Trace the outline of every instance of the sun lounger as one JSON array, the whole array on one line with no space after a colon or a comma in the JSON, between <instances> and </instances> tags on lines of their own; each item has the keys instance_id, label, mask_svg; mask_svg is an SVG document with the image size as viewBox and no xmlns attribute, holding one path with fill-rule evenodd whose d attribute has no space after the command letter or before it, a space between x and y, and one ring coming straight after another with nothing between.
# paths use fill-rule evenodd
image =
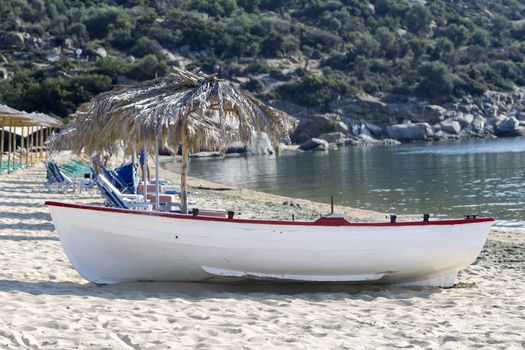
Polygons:
<instances>
[{"instance_id":1,"label":"sun lounger","mask_svg":"<svg viewBox=\"0 0 525 350\"><path fill-rule=\"evenodd\" d=\"M105 206L123 209L135 209L152 210L152 204L148 202L144 202L144 197L141 195L126 194L122 194L103 174L97 174L95 182L105 200Z\"/></svg>"},{"instance_id":2,"label":"sun lounger","mask_svg":"<svg viewBox=\"0 0 525 350\"><path fill-rule=\"evenodd\" d=\"M100 189L102 194L106 200L106 205L123 209L142 208L153 209L156 202L156 198L155 194L150 194L147 199L152 201L145 201L143 195L139 194L126 194L121 192L102 174L98 174L96 183ZM180 207L180 201L173 201L171 196L168 197L163 197L159 202L160 209L165 209L169 211L173 207ZM195 204L195 202L190 201L189 204Z\"/></svg>"},{"instance_id":3,"label":"sun lounger","mask_svg":"<svg viewBox=\"0 0 525 350\"><path fill-rule=\"evenodd\" d=\"M88 191L92 190L94 185L92 180L84 177L84 173L82 176L71 176L71 174L66 174L58 165L55 161L51 160L45 162L46 167L47 171L47 180L44 184L46 188L50 191L57 191L64 192L68 190L76 191L78 189L80 193L85 190Z\"/></svg>"},{"instance_id":4,"label":"sun lounger","mask_svg":"<svg viewBox=\"0 0 525 350\"><path fill-rule=\"evenodd\" d=\"M70 178L66 175L61 172L58 166L55 161L51 160L45 162L47 173L47 179L44 184L47 189L51 192L56 191L64 192L69 189L75 190L76 186L75 182Z\"/></svg>"}]
</instances>

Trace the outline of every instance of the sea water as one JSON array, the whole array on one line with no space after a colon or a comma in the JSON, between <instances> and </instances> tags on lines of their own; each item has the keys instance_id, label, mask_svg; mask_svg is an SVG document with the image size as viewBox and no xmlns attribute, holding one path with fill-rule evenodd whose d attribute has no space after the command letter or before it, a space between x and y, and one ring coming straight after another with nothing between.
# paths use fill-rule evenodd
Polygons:
<instances>
[{"instance_id":1,"label":"sea water","mask_svg":"<svg viewBox=\"0 0 525 350\"><path fill-rule=\"evenodd\" d=\"M192 158L190 164L190 175L229 185L287 196L327 202L333 194L337 204L392 213L427 213L443 217L460 217L466 214L474 214L497 217L496 225L525 230L525 138L501 138L495 139L453 141L434 143L418 143L393 146L345 147L335 151L321 152L287 152L277 156L258 156L203 159ZM180 171L180 165L174 162L167 166Z\"/></svg>"}]
</instances>

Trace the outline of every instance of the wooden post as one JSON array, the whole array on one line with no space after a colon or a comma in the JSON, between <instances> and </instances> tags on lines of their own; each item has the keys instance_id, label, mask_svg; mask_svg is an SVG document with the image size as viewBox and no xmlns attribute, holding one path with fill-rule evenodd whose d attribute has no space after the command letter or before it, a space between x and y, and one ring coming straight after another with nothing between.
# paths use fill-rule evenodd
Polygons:
<instances>
[{"instance_id":1,"label":"wooden post","mask_svg":"<svg viewBox=\"0 0 525 350\"><path fill-rule=\"evenodd\" d=\"M42 143L42 148L43 158L46 159L47 157L47 149L45 148L44 147L47 135L47 128L43 127L42 132L43 132Z\"/></svg>"},{"instance_id":2,"label":"wooden post","mask_svg":"<svg viewBox=\"0 0 525 350\"><path fill-rule=\"evenodd\" d=\"M12 165L13 163L13 169L15 170L16 157L17 153L16 134L16 127L14 127L13 130L13 134L12 138L13 144L12 148L13 154Z\"/></svg>"},{"instance_id":3,"label":"wooden post","mask_svg":"<svg viewBox=\"0 0 525 350\"><path fill-rule=\"evenodd\" d=\"M23 163L24 157L24 152L23 154L24 146L24 128L22 125L21 130L21 141L20 145L21 149L20 156L21 163Z\"/></svg>"},{"instance_id":4,"label":"wooden post","mask_svg":"<svg viewBox=\"0 0 525 350\"><path fill-rule=\"evenodd\" d=\"M143 190L144 200L147 201L148 189L148 169L147 171L148 163L148 158L147 147L145 144L142 150L143 154L143 162L144 160L143 169Z\"/></svg>"},{"instance_id":5,"label":"wooden post","mask_svg":"<svg viewBox=\"0 0 525 350\"><path fill-rule=\"evenodd\" d=\"M44 133L43 135L44 130L42 126L40 129L40 149L39 156L41 160L43 157L43 143Z\"/></svg>"},{"instance_id":6,"label":"wooden post","mask_svg":"<svg viewBox=\"0 0 525 350\"><path fill-rule=\"evenodd\" d=\"M27 134L25 138L26 152L26 164L29 164L29 130L30 130L28 126L26 130L27 132Z\"/></svg>"},{"instance_id":7,"label":"wooden post","mask_svg":"<svg viewBox=\"0 0 525 350\"><path fill-rule=\"evenodd\" d=\"M1 168L3 164L3 160L4 144L4 127L3 125L1 129L0 142L0 168Z\"/></svg>"},{"instance_id":8,"label":"wooden post","mask_svg":"<svg viewBox=\"0 0 525 350\"><path fill-rule=\"evenodd\" d=\"M32 126L31 125L29 138L30 140L30 162L33 163L33 137L34 127Z\"/></svg>"},{"instance_id":9,"label":"wooden post","mask_svg":"<svg viewBox=\"0 0 525 350\"><path fill-rule=\"evenodd\" d=\"M8 143L8 155L7 172L9 175L10 171L11 159L11 155L12 139L11 141L12 133L12 126L9 126Z\"/></svg>"},{"instance_id":10,"label":"wooden post","mask_svg":"<svg viewBox=\"0 0 525 350\"><path fill-rule=\"evenodd\" d=\"M157 211L160 211L160 192L159 171L159 139L157 134L155 141L155 166L156 186L156 207Z\"/></svg>"},{"instance_id":11,"label":"wooden post","mask_svg":"<svg viewBox=\"0 0 525 350\"><path fill-rule=\"evenodd\" d=\"M45 128L45 136L44 141L48 141L49 140L50 130L49 128ZM47 145L45 149L45 155L46 159L49 159L49 144Z\"/></svg>"},{"instance_id":12,"label":"wooden post","mask_svg":"<svg viewBox=\"0 0 525 350\"><path fill-rule=\"evenodd\" d=\"M137 190L138 183L139 181L138 174L135 174L136 153L135 144L133 144L132 147L132 155L131 160L133 172L133 180L135 192L136 194Z\"/></svg>"},{"instance_id":13,"label":"wooden post","mask_svg":"<svg viewBox=\"0 0 525 350\"><path fill-rule=\"evenodd\" d=\"M43 146L48 139L49 141L49 128L44 128L44 142L43 140L42 144ZM49 158L49 152L46 145L46 148L44 150L44 157Z\"/></svg>"},{"instance_id":14,"label":"wooden post","mask_svg":"<svg viewBox=\"0 0 525 350\"><path fill-rule=\"evenodd\" d=\"M38 138L38 127L34 127L32 137L32 141L33 153L32 155L34 159L34 161L36 161L38 157L37 150L38 152L38 146L37 148L38 142L37 144Z\"/></svg>"},{"instance_id":15,"label":"wooden post","mask_svg":"<svg viewBox=\"0 0 525 350\"><path fill-rule=\"evenodd\" d=\"M188 157L188 136L187 125L184 125L182 132L182 161L181 182L180 193L181 209L181 213L187 214L188 210L187 195L187 179Z\"/></svg>"}]
</instances>

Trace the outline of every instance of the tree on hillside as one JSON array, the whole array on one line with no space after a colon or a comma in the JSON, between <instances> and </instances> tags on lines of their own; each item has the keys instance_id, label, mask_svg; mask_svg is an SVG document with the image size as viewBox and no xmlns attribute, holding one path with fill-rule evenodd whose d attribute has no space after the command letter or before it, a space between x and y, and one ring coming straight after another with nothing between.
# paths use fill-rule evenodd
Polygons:
<instances>
[{"instance_id":1,"label":"tree on hillside","mask_svg":"<svg viewBox=\"0 0 525 350\"><path fill-rule=\"evenodd\" d=\"M410 7L405 13L403 17L403 22L409 31L416 34L428 32L430 24L432 20L432 15L430 11L424 6L418 4Z\"/></svg>"},{"instance_id":2,"label":"tree on hillside","mask_svg":"<svg viewBox=\"0 0 525 350\"><path fill-rule=\"evenodd\" d=\"M427 62L420 67L419 72L421 80L418 86L418 90L423 96L432 98L447 97L452 94L454 87L454 76L443 62Z\"/></svg>"}]
</instances>

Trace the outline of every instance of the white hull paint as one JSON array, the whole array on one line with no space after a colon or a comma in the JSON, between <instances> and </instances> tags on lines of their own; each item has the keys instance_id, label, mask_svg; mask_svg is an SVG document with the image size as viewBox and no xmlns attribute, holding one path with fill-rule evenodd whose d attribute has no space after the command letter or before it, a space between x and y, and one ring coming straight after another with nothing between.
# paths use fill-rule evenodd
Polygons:
<instances>
[{"instance_id":1,"label":"white hull paint","mask_svg":"<svg viewBox=\"0 0 525 350\"><path fill-rule=\"evenodd\" d=\"M449 287L453 285L458 272L474 262L485 243L492 220L459 220L454 224L379 225L326 226L302 224L252 223L247 220L209 220L152 215L100 208L48 203L52 217L67 256L75 269L86 279L96 284L108 284L131 281L174 281L229 282L241 279L288 281L362 283L368 284L383 283Z\"/></svg>"}]
</instances>

